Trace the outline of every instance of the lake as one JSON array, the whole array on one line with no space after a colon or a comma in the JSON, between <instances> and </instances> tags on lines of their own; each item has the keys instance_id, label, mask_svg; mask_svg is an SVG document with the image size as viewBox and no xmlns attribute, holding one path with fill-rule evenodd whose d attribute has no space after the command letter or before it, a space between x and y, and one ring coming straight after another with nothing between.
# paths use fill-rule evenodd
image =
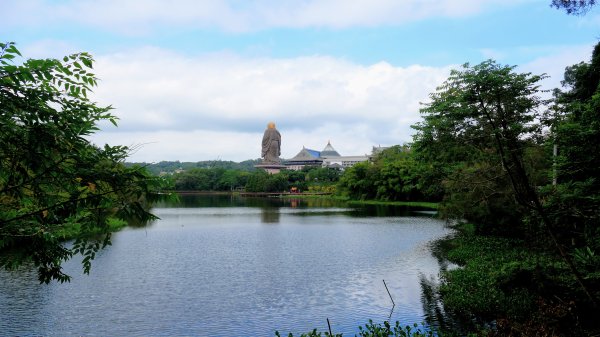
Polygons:
<instances>
[{"instance_id":1,"label":"lake","mask_svg":"<svg viewBox=\"0 0 600 337\"><path fill-rule=\"evenodd\" d=\"M329 318L333 332L352 336L370 319L378 323L388 320L409 324L422 322L425 318L421 280L437 278L440 267L431 252L431 242L450 233L443 222L431 213L392 207L369 207L351 208L331 201L266 198L245 198L223 195L190 195L180 197L180 201L158 203L152 211L161 218L143 227L128 227L112 235L112 245L98 253L89 276L81 274L80 257L65 263L64 268L73 278L70 283L42 285L38 284L35 268L25 267L15 272L0 271L0 335L14 336L273 336L277 329L285 336L291 331L296 335L316 328L326 332ZM395 303L394 307L382 280L385 280Z\"/></svg>"}]
</instances>

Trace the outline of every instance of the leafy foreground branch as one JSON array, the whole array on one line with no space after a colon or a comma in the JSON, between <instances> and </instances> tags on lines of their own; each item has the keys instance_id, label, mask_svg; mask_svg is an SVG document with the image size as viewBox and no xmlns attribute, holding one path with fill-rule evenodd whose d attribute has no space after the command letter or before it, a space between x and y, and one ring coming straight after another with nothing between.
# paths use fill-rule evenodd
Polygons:
<instances>
[{"instance_id":1,"label":"leafy foreground branch","mask_svg":"<svg viewBox=\"0 0 600 337\"><path fill-rule=\"evenodd\" d=\"M39 280L45 283L55 280L62 282L69 281L70 277L62 272L61 263L79 254L83 256L83 271L88 274L96 252L110 243L111 219L146 221L156 217L146 211L148 199L160 184L160 180L149 176L142 167L125 167L124 161L130 151L127 147L106 145L100 149L85 138L98 130L97 123L107 120L116 125L116 117L110 113L111 107L100 107L88 99L88 94L98 81L93 72L93 59L87 52L66 56L62 59L29 59L21 63L15 62L22 56L13 43L0 43L0 266L10 270L30 261L38 268ZM66 238L75 239L72 246L66 247L63 243Z\"/></svg>"}]
</instances>

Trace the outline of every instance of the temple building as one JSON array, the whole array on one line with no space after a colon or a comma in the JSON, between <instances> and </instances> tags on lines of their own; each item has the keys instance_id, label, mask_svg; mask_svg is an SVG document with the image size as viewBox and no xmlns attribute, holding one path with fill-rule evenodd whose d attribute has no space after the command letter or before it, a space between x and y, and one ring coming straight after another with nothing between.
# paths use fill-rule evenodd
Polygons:
<instances>
[{"instance_id":1,"label":"temple building","mask_svg":"<svg viewBox=\"0 0 600 337\"><path fill-rule=\"evenodd\" d=\"M318 167L322 166L323 159L320 156L320 152L315 150L309 149L303 147L301 151L294 157L288 160L283 163L288 169L293 170L301 170L305 167Z\"/></svg>"},{"instance_id":2,"label":"temple building","mask_svg":"<svg viewBox=\"0 0 600 337\"><path fill-rule=\"evenodd\" d=\"M294 157L283 162L289 170L300 170L306 167L330 167L342 169L352 166L357 163L367 161L371 159L372 155L341 156L333 147L329 141L322 151L313 150L303 147L301 151ZM381 148L373 147L373 154Z\"/></svg>"}]
</instances>

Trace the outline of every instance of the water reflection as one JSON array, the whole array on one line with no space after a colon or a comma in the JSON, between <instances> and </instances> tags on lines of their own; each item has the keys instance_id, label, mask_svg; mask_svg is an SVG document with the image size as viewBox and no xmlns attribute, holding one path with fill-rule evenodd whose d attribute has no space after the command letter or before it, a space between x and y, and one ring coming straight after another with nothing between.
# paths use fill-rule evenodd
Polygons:
<instances>
[{"instance_id":1,"label":"water reflection","mask_svg":"<svg viewBox=\"0 0 600 337\"><path fill-rule=\"evenodd\" d=\"M189 207L193 208L200 207L279 207L302 208L319 208L342 207L348 207L346 202L331 199L309 198L266 197L245 197L235 194L201 193L191 193L189 194L172 194L173 197L161 200L155 203L154 207L158 208L179 207ZM373 215L373 210L368 206L363 213ZM378 205L380 214L385 214L385 207Z\"/></svg>"},{"instance_id":2,"label":"water reflection","mask_svg":"<svg viewBox=\"0 0 600 337\"><path fill-rule=\"evenodd\" d=\"M477 327L489 325L491 323L483 320L478 321L473 318L459 312L450 312L445 310L440 292L440 278L435 276L422 274L419 281L422 291L422 301L425 320L428 324L442 330L458 332L465 335L470 331L475 331ZM431 248L432 256L436 259L440 269L441 273L458 266L445 259L443 251L446 249L444 240L437 240L431 243Z\"/></svg>"},{"instance_id":3,"label":"water reflection","mask_svg":"<svg viewBox=\"0 0 600 337\"><path fill-rule=\"evenodd\" d=\"M275 224L279 223L280 219L280 215L279 210L278 208L263 208L261 211L261 222L271 224Z\"/></svg>"}]
</instances>

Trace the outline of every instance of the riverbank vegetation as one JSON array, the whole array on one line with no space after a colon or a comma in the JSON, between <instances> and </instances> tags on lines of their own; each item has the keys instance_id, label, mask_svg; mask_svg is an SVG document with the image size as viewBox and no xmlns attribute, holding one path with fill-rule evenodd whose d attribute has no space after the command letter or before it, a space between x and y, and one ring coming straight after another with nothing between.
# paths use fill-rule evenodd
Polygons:
<instances>
[{"instance_id":1,"label":"riverbank vegetation","mask_svg":"<svg viewBox=\"0 0 600 337\"><path fill-rule=\"evenodd\" d=\"M333 193L342 171L333 168L309 167L299 171L285 170L277 174L269 174L262 170L226 169L222 167L211 167L209 168L194 168L163 177L167 181L166 188L175 191L219 191L274 192L288 192L292 190L296 192L327 193Z\"/></svg>"},{"instance_id":2,"label":"riverbank vegetation","mask_svg":"<svg viewBox=\"0 0 600 337\"><path fill-rule=\"evenodd\" d=\"M447 314L440 320L445 327L461 331L473 331L490 330L487 334L500 336L577 335L588 335L594 328L594 313L582 310L575 298L585 301L571 276L568 266L560 261L551 250L531 246L527 240L507 237L475 234L473 225L464 224L456 229L460 232L452 238L439 242L440 249L438 253L440 258L454 263L460 267L443 271L440 283L428 284L442 301L444 308L437 308Z\"/></svg>"},{"instance_id":3,"label":"riverbank vegetation","mask_svg":"<svg viewBox=\"0 0 600 337\"><path fill-rule=\"evenodd\" d=\"M457 335L453 333L446 333L439 331L433 330L427 327L420 326L416 324L402 326L398 321L393 325L386 321L380 324L371 320L363 326L359 326L359 333L354 336L361 337L436 337L453 337ZM344 334L337 334L334 332L319 332L316 328L312 331L307 333L300 334L299 337L342 337ZM274 336L279 337L282 336L277 330ZM468 337L477 336L474 334L467 334ZM293 333L289 333L287 337L293 337Z\"/></svg>"},{"instance_id":4,"label":"riverbank vegetation","mask_svg":"<svg viewBox=\"0 0 600 337\"><path fill-rule=\"evenodd\" d=\"M539 83L543 76L515 72L516 68L489 61L474 66L466 65L455 71L431 96L431 101L421 110L425 120L414 127L417 131L412 149L419 160L428 164L443 190L443 198L439 210L443 216L472 223L471 230L462 229L457 237L446 242L446 256L461 267L443 273L439 291L446 312L487 323L499 335L587 335L600 329L596 318L600 297L600 186L598 169L600 162L600 90L600 44L597 44L589 63L583 62L567 68L564 81L565 91L555 90L553 100L542 100Z\"/></svg>"}]
</instances>

